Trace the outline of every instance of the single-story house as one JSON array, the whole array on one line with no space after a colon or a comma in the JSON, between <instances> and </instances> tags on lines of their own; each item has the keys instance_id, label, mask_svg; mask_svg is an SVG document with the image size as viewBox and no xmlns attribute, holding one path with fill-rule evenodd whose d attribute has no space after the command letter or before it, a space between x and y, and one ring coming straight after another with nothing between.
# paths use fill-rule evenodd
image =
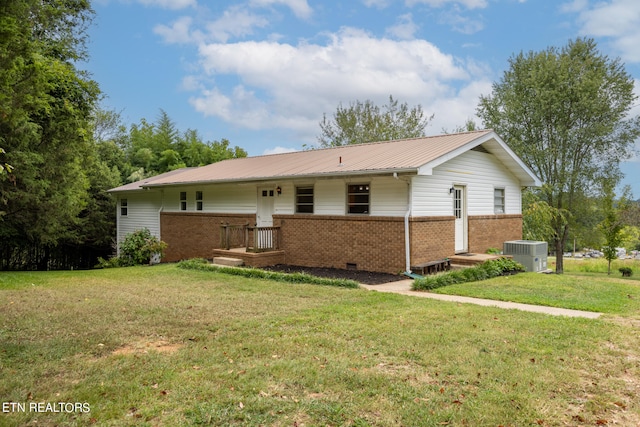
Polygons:
<instances>
[{"instance_id":1,"label":"single-story house","mask_svg":"<svg viewBox=\"0 0 640 427\"><path fill-rule=\"evenodd\" d=\"M286 264L302 266L344 268L393 273L408 272L412 266L468 252L484 252L489 248L501 248L504 241L522 239L521 189L541 185L539 180L492 129L469 132L226 160L201 167L181 169L109 190L117 196L117 239L121 242L126 234L145 227L169 245L162 260L168 262L197 257L233 256L255 266Z\"/></svg>"}]
</instances>

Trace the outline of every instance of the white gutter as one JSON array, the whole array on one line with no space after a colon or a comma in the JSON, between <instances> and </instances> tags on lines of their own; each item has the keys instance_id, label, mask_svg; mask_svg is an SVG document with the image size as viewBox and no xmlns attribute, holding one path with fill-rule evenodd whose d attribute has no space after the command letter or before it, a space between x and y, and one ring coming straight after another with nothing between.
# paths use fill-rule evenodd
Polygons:
<instances>
[{"instance_id":1,"label":"white gutter","mask_svg":"<svg viewBox=\"0 0 640 427\"><path fill-rule=\"evenodd\" d=\"M411 181L410 177L406 182L408 186L408 207L404 217L404 223L405 245L405 274L409 275L412 274L410 266L411 261L410 252L410 238L409 219L411 215L412 211L412 200ZM394 178L399 179L397 173L393 173Z\"/></svg>"}]
</instances>

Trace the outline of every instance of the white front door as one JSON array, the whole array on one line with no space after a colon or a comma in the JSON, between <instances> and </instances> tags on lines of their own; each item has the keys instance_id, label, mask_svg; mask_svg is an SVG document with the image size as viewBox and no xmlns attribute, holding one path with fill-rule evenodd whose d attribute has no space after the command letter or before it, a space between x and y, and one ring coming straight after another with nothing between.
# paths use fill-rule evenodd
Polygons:
<instances>
[{"instance_id":1,"label":"white front door","mask_svg":"<svg viewBox=\"0 0 640 427\"><path fill-rule=\"evenodd\" d=\"M468 241L467 232L468 228L466 206L466 188L463 186L454 186L454 195L453 208L455 219L455 253L463 253L468 251Z\"/></svg>"},{"instance_id":2,"label":"white front door","mask_svg":"<svg viewBox=\"0 0 640 427\"><path fill-rule=\"evenodd\" d=\"M273 215L275 211L275 190L271 187L265 187L261 188L258 188L257 213L257 227L273 227ZM254 243L257 248L263 249L272 247L273 238L271 231L267 230L262 231L256 230L254 237Z\"/></svg>"},{"instance_id":3,"label":"white front door","mask_svg":"<svg viewBox=\"0 0 640 427\"><path fill-rule=\"evenodd\" d=\"M257 227L273 227L273 222L275 191L272 187L268 188L258 188L257 218Z\"/></svg>"}]
</instances>

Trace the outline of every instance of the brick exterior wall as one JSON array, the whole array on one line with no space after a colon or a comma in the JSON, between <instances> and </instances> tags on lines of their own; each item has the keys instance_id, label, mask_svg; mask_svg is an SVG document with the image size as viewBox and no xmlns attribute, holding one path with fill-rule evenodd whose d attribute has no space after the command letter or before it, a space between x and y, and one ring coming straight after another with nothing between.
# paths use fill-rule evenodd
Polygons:
<instances>
[{"instance_id":1,"label":"brick exterior wall","mask_svg":"<svg viewBox=\"0 0 640 427\"><path fill-rule=\"evenodd\" d=\"M199 213L191 212L162 212L160 216L161 239L168 244L163 261L172 262L192 258L212 258L212 250L220 247L220 225L224 223L241 225L247 223L254 224L256 220L255 215Z\"/></svg>"},{"instance_id":2,"label":"brick exterior wall","mask_svg":"<svg viewBox=\"0 0 640 427\"><path fill-rule=\"evenodd\" d=\"M400 217L305 215L274 215L274 224L282 227L282 241L287 264L314 267L347 268L347 264L355 264L358 270L386 272L395 274L404 271L404 218Z\"/></svg>"},{"instance_id":3,"label":"brick exterior wall","mask_svg":"<svg viewBox=\"0 0 640 427\"><path fill-rule=\"evenodd\" d=\"M438 217L422 217L412 218L410 224L411 235L410 239L411 243L411 265L415 265L449 257L455 254L455 242L454 238L455 226L455 216L440 216Z\"/></svg>"},{"instance_id":4,"label":"brick exterior wall","mask_svg":"<svg viewBox=\"0 0 640 427\"><path fill-rule=\"evenodd\" d=\"M386 272L396 274L405 270L405 247L404 218L402 217L291 215L276 215L274 219L274 225L280 224L282 228L283 244L287 264L320 267L347 268L347 263L356 265L358 270ZM424 217L410 218L411 264L413 265L448 257L454 254L454 216Z\"/></svg>"},{"instance_id":5,"label":"brick exterior wall","mask_svg":"<svg viewBox=\"0 0 640 427\"><path fill-rule=\"evenodd\" d=\"M273 262L312 267L347 268L347 264L354 264L358 270L385 272L396 274L405 270L404 217L314 215L274 215L274 226L281 226L283 259L281 254L273 258ZM161 237L168 245L163 261L169 262L198 257L211 258L215 249L220 248L220 223L236 224L255 223L255 215L233 215L184 212L162 212L161 217ZM410 218L411 265L437 260L454 255L455 247L454 236L455 224L453 216ZM489 215L468 217L469 252L483 253L489 248L501 248L504 241L522 239L522 215ZM264 267L266 258L252 261Z\"/></svg>"},{"instance_id":6,"label":"brick exterior wall","mask_svg":"<svg viewBox=\"0 0 640 427\"><path fill-rule=\"evenodd\" d=\"M522 215L508 214L503 215L470 216L468 220L469 252L479 253L483 253L490 248L496 248L502 250L505 241L522 239Z\"/></svg>"}]
</instances>

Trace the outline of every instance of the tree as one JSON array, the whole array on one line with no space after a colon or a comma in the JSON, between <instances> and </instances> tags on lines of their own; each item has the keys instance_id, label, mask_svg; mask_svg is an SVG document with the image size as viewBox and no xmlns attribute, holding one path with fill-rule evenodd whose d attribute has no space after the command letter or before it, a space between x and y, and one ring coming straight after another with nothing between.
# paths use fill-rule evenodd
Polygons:
<instances>
[{"instance_id":1,"label":"tree","mask_svg":"<svg viewBox=\"0 0 640 427\"><path fill-rule=\"evenodd\" d=\"M618 252L617 248L621 246L623 239L622 232L624 225L621 219L620 211L625 210L626 203L623 197L615 207L613 188L608 184L604 190L604 194L602 200L602 207L604 214L604 220L598 226L604 237L604 244L602 249L605 258L608 262L608 274L611 275L611 262L618 257Z\"/></svg>"},{"instance_id":2,"label":"tree","mask_svg":"<svg viewBox=\"0 0 640 427\"><path fill-rule=\"evenodd\" d=\"M139 124L134 124L130 126L129 134L122 137L119 142L124 152L127 167L121 169L125 181L131 182L162 173L185 167L196 167L235 157L247 157L247 152L238 146L230 147L230 142L226 139L210 142L203 142L197 131L189 129L184 132L179 131L174 123L165 111L161 110L161 114L153 124L142 118Z\"/></svg>"},{"instance_id":3,"label":"tree","mask_svg":"<svg viewBox=\"0 0 640 427\"><path fill-rule=\"evenodd\" d=\"M491 95L481 97L477 112L486 127L493 128L538 176L545 184L539 191L541 199L555 209L573 214L579 206L579 200L605 182L616 184L621 176L619 163L630 155L634 140L640 135L640 117L629 118L628 114L635 100L633 79L625 70L619 59L612 60L598 52L594 41L590 39L576 39L560 49L552 47L542 52L521 53L510 59L510 66L500 81L494 84ZM570 221L556 216L552 221L554 232L552 241L556 254L556 273L563 273L563 252L569 235Z\"/></svg>"},{"instance_id":4,"label":"tree","mask_svg":"<svg viewBox=\"0 0 640 427\"><path fill-rule=\"evenodd\" d=\"M89 119L100 92L96 83L89 78L86 73L76 68L76 64L86 57L85 40L86 28L93 14L88 0L60 0L56 1L24 0L7 0L0 5L0 106L0 143L6 151L6 162L14 167L11 181L0 180L0 199L5 201L3 223L0 229L0 251L14 251L23 248L44 248L41 260L46 264L48 250L63 240L75 238L78 222L78 214L86 207L89 182L84 169L84 161L91 150Z\"/></svg>"},{"instance_id":5,"label":"tree","mask_svg":"<svg viewBox=\"0 0 640 427\"><path fill-rule=\"evenodd\" d=\"M473 119L469 118L465 121L465 124L461 126L459 125L455 127L453 131L449 131L445 128L442 129L442 133L447 134L456 133L469 132L478 130L478 129L477 125Z\"/></svg>"},{"instance_id":6,"label":"tree","mask_svg":"<svg viewBox=\"0 0 640 427\"><path fill-rule=\"evenodd\" d=\"M426 117L420 104L410 109L406 103L400 104L390 96L388 104L381 108L369 100L362 102L358 101L350 104L348 108L339 105L331 120L325 115L320 123L321 131L318 141L322 147L326 147L410 138L425 136L424 130L433 116Z\"/></svg>"},{"instance_id":7,"label":"tree","mask_svg":"<svg viewBox=\"0 0 640 427\"><path fill-rule=\"evenodd\" d=\"M4 162L0 160L0 179L1 179L7 175L10 174L13 169L13 167L7 163L4 163ZM1 147L0 148L0 155L5 154L6 154L5 150Z\"/></svg>"},{"instance_id":8,"label":"tree","mask_svg":"<svg viewBox=\"0 0 640 427\"><path fill-rule=\"evenodd\" d=\"M552 207L546 202L540 199L537 194L528 190L522 192L523 199L522 203L523 207L523 238L527 240L549 241L553 239L554 229L551 225L556 220L566 221L566 212L562 212Z\"/></svg>"}]
</instances>

